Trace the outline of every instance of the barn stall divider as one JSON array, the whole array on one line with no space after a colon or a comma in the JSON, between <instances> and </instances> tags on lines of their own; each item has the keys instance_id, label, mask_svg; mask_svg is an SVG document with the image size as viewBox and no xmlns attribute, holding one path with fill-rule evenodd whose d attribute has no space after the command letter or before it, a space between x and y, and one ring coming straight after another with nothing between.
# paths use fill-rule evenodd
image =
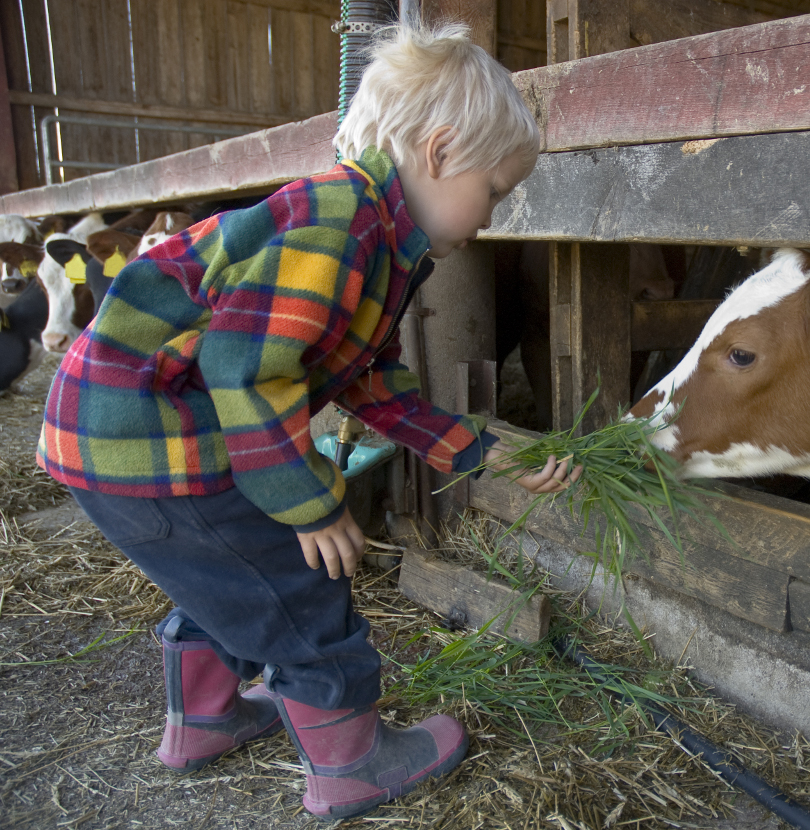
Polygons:
<instances>
[{"instance_id":1,"label":"barn stall divider","mask_svg":"<svg viewBox=\"0 0 810 830\"><path fill-rule=\"evenodd\" d=\"M751 247L810 245L810 186L804 171L810 148L810 14L628 49L629 9L647 3L555 2L549 3L550 60L557 54L565 62L516 73L513 77L541 127L545 145L533 173L497 211L491 228L474 245L439 264L413 310L424 331L429 392L435 403L453 409L457 404L458 363L494 360L493 261L498 240L549 240L554 424L565 427L595 386L599 368L603 392L586 430L603 421L629 400L628 367L633 348L673 348L689 345L683 331L699 329L711 306L684 301L629 303L627 289L627 245L632 242ZM653 631L656 650L669 659L690 661L698 678L764 721L810 733L810 704L805 693L810 677L810 506L736 486L722 485L730 500L716 503L731 543L693 528L684 565L653 527L648 560L634 562L619 584L590 583L590 569L576 555L590 544L565 509L553 508L529 517L522 544L564 587L588 590L591 602L616 611L620 594L636 620ZM0 211L33 216L223 200L268 193L294 179L331 168L337 115L333 112L104 173L0 197ZM497 479L487 477L444 493L441 511L468 505L510 522L525 512L529 499ZM506 422L494 422L494 429L507 438L520 432ZM462 388L459 394L474 409L483 406ZM602 33L601 55L593 55L595 31ZM588 30L593 38L583 54L581 35Z\"/></svg>"}]
</instances>

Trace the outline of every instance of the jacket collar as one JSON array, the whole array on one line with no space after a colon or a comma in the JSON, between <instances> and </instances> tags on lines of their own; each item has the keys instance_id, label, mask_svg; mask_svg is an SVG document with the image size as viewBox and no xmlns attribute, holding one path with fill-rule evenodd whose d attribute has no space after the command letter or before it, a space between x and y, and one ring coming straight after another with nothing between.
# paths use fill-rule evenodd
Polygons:
<instances>
[{"instance_id":1,"label":"jacket collar","mask_svg":"<svg viewBox=\"0 0 810 830\"><path fill-rule=\"evenodd\" d=\"M360 173L370 184L378 210L385 225L387 241L396 265L407 273L411 273L430 246L428 236L412 221L407 209L400 179L393 161L387 153L374 147L368 147L356 161L343 160L342 164Z\"/></svg>"}]
</instances>

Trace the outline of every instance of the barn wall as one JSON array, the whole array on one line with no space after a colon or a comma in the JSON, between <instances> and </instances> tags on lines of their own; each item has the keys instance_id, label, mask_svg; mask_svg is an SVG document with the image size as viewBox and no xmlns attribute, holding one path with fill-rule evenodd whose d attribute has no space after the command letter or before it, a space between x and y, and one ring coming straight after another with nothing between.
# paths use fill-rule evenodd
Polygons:
<instances>
[{"instance_id":1,"label":"barn wall","mask_svg":"<svg viewBox=\"0 0 810 830\"><path fill-rule=\"evenodd\" d=\"M45 183L38 128L46 115L115 118L149 124L200 126L199 132L162 132L69 124L60 124L61 159L121 166L146 161L213 142L217 128L246 133L331 111L338 107L339 39L329 28L339 14L338 0L76 0L68 3L25 0L0 4L0 26L5 54L20 189L33 188ZM64 182L96 171L78 168L62 168ZM56 131L51 127L51 137L56 147Z\"/></svg>"}]
</instances>

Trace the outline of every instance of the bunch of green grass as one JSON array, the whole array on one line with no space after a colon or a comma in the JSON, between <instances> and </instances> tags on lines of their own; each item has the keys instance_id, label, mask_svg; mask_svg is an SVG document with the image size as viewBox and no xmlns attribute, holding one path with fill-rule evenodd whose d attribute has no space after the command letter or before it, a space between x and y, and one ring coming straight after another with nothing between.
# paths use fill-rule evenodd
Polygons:
<instances>
[{"instance_id":1,"label":"bunch of green grass","mask_svg":"<svg viewBox=\"0 0 810 830\"><path fill-rule=\"evenodd\" d=\"M438 628L430 628L431 634L453 638L436 654L427 653L410 666L396 663L403 676L388 692L389 696L401 695L414 705L432 704L437 700L456 700L472 706L494 723L516 734L544 735L542 727L561 728L570 734L583 734L596 739L600 751L608 754L628 736L636 716L650 726L643 707L650 703L689 710L702 704L702 699L687 700L682 695L684 680L676 670L640 670L613 664L603 664L604 676L596 679L558 656L554 644L566 640L579 643L583 634L587 635L581 620L558 618L548 636L534 643L510 640L488 633L489 624L464 636L455 635ZM410 642L429 636L428 632L420 632Z\"/></svg>"},{"instance_id":2,"label":"bunch of green grass","mask_svg":"<svg viewBox=\"0 0 810 830\"><path fill-rule=\"evenodd\" d=\"M544 503L564 499L573 518L581 521L583 534L593 525L595 550L582 554L593 558L592 578L601 563L606 578L619 577L636 555L647 556L638 530L647 523L657 527L683 558L684 548L681 527L683 517L690 517L703 527L712 527L728 540L728 533L707 505L706 498L721 496L719 492L694 481L680 478L675 460L651 442L658 427L652 423L652 418L623 421L621 411L616 420L602 428L582 436L575 435L584 416L598 395L598 388L591 396L570 430L551 432L535 440L522 443L496 463L507 467L494 472L495 476L515 476L531 469L543 468L550 455L569 462L569 469L583 465L582 477L563 493L538 495L519 519L506 531L507 535L522 527L530 514ZM642 521L645 514L650 521Z\"/></svg>"}]
</instances>

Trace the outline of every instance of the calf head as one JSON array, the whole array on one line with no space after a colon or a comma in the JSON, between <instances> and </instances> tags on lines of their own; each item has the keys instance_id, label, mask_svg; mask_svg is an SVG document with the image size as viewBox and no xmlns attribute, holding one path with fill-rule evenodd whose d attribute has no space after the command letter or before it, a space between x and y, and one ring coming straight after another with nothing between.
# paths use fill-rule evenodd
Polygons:
<instances>
[{"instance_id":1,"label":"calf head","mask_svg":"<svg viewBox=\"0 0 810 830\"><path fill-rule=\"evenodd\" d=\"M797 250L780 250L769 265L746 280L728 296L711 317L695 344L678 366L631 409L628 417L651 418L658 428L652 442L671 454L682 466L683 476L728 477L761 476L782 473L810 478L810 255Z\"/></svg>"},{"instance_id":2,"label":"calf head","mask_svg":"<svg viewBox=\"0 0 810 830\"><path fill-rule=\"evenodd\" d=\"M139 256L178 233L194 224L193 218L186 213L165 211L157 214L153 223L145 232L139 244L135 255Z\"/></svg>"},{"instance_id":3,"label":"calf head","mask_svg":"<svg viewBox=\"0 0 810 830\"><path fill-rule=\"evenodd\" d=\"M93 317L95 307L92 293L84 283L86 278L84 272L86 264L91 258L84 245L64 234L51 234L46 244L46 252L37 274L48 296L49 311L48 322L42 334L42 343L47 351L61 353L65 352Z\"/></svg>"},{"instance_id":4,"label":"calf head","mask_svg":"<svg viewBox=\"0 0 810 830\"><path fill-rule=\"evenodd\" d=\"M20 294L31 280L36 277L38 267L44 255L43 249L38 245L13 242L0 243L0 286L3 292L10 294Z\"/></svg>"}]
</instances>

